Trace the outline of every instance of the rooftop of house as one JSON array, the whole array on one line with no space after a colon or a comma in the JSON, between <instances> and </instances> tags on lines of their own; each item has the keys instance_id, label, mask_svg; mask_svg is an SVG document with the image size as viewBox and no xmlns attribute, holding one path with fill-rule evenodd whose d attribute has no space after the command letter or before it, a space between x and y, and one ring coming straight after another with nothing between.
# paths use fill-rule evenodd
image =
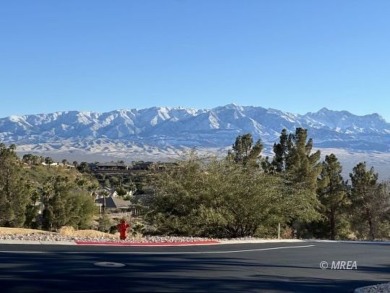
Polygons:
<instances>
[{"instance_id":1,"label":"rooftop of house","mask_svg":"<svg viewBox=\"0 0 390 293\"><path fill-rule=\"evenodd\" d=\"M130 207L131 203L128 201L123 200L122 198L117 197L113 197L109 196L111 197L105 197L96 199L95 202L100 204L104 206L108 209L126 209Z\"/></svg>"}]
</instances>

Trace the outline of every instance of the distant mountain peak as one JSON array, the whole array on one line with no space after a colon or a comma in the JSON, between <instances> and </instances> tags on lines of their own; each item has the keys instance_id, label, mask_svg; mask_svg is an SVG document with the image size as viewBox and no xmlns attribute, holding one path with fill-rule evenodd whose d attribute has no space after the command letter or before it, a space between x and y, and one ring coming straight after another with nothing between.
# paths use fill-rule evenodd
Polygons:
<instances>
[{"instance_id":1,"label":"distant mountain peak","mask_svg":"<svg viewBox=\"0 0 390 293\"><path fill-rule=\"evenodd\" d=\"M332 110L330 110L326 107L324 107L320 109L320 110L316 112L314 112L319 114L321 113L328 114L326 113L332 112L336 112Z\"/></svg>"}]
</instances>

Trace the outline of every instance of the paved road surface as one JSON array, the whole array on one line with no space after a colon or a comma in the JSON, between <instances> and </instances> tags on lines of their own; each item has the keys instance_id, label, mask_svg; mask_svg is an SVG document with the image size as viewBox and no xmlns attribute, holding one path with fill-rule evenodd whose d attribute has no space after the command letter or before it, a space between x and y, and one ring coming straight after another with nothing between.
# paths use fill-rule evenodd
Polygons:
<instances>
[{"instance_id":1,"label":"paved road surface","mask_svg":"<svg viewBox=\"0 0 390 293\"><path fill-rule=\"evenodd\" d=\"M106 247L38 245L0 245L0 293L14 292L353 292L353 288L390 281L390 244L327 243L320 242L292 243L238 244L186 247ZM332 261L350 261L351 270L320 269L320 264L324 260L331 266ZM357 268L353 267L355 261Z\"/></svg>"}]
</instances>

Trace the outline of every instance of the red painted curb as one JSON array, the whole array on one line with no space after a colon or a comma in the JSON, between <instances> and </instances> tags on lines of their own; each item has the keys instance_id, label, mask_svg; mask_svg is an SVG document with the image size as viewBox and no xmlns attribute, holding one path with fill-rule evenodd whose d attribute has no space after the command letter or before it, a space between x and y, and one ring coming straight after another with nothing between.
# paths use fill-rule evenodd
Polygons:
<instances>
[{"instance_id":1,"label":"red painted curb","mask_svg":"<svg viewBox=\"0 0 390 293\"><path fill-rule=\"evenodd\" d=\"M216 244L220 243L219 241L211 240L207 240L205 241L196 241L190 242L192 241L182 242L128 242L122 241L124 242L106 241L76 241L74 242L78 245L97 245L102 246L106 245L111 246L180 246L201 245Z\"/></svg>"}]
</instances>

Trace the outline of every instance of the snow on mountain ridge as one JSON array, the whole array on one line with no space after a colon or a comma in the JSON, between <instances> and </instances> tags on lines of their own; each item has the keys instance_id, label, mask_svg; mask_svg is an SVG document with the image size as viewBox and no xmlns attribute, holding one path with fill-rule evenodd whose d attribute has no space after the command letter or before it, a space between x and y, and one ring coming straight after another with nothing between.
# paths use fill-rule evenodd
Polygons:
<instances>
[{"instance_id":1,"label":"snow on mountain ridge","mask_svg":"<svg viewBox=\"0 0 390 293\"><path fill-rule=\"evenodd\" d=\"M377 113L361 116L354 115L347 111L334 111L323 108L317 112L313 113L310 112L302 116L310 121L314 121L320 123L317 127L328 127L331 129L336 130L336 129L340 132L344 131L371 132L376 132L379 130L383 133L390 128L389 124L379 115Z\"/></svg>"},{"instance_id":2,"label":"snow on mountain ridge","mask_svg":"<svg viewBox=\"0 0 390 293\"><path fill-rule=\"evenodd\" d=\"M0 119L0 138L3 142L10 143L20 142L27 143L58 141L94 140L101 139L118 140L162 146L180 147L184 146L215 147L225 147L231 144L237 135L251 132L255 139L261 138L265 144L271 145L277 141L282 129L286 129L290 132L294 132L297 127L307 128L313 140L323 146L338 146L356 148L375 148L383 150L389 148L390 140L390 124L377 114L358 116L345 111L334 111L323 108L317 112L302 115L285 112L279 110L250 106L240 106L233 103L208 110L203 110L169 107L155 107L138 110L134 109L128 110L124 109L101 113L82 111L67 111L44 114L17 116L15 115Z\"/></svg>"}]
</instances>

